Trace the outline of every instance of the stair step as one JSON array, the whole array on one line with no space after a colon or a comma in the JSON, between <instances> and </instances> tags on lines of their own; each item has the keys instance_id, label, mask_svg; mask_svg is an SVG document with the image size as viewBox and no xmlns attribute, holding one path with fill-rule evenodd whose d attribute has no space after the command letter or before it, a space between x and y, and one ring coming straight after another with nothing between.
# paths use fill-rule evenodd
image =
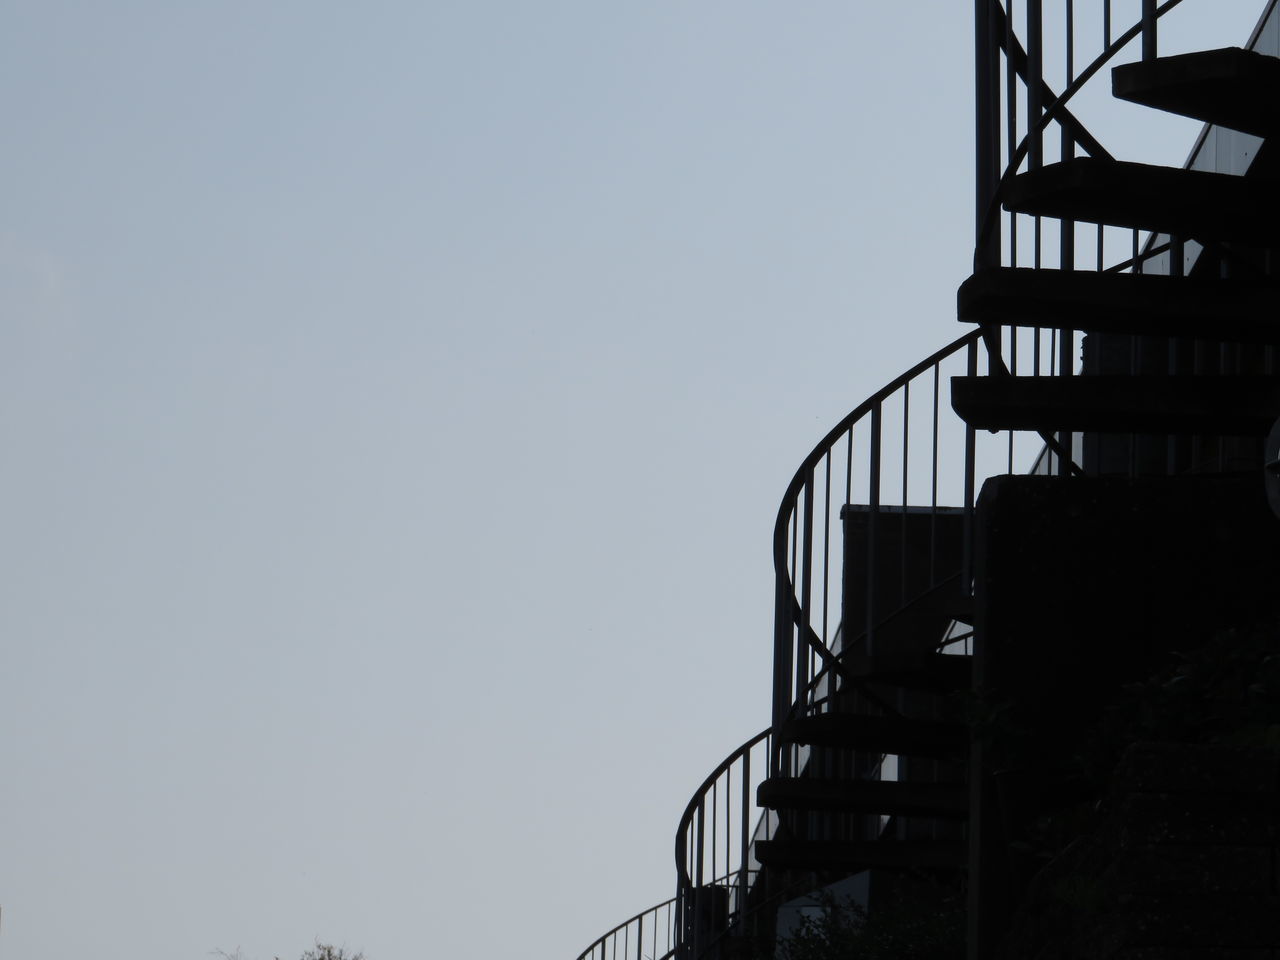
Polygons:
<instances>
[{"instance_id":1,"label":"stair step","mask_svg":"<svg viewBox=\"0 0 1280 960\"><path fill-rule=\"evenodd\" d=\"M1280 376L1098 376L1066 377L956 377L952 379L952 405L958 415L972 426L993 431L1001 429L1144 434L1202 434L1226 436L1264 436L1280 414Z\"/></svg>"},{"instance_id":2,"label":"stair step","mask_svg":"<svg viewBox=\"0 0 1280 960\"><path fill-rule=\"evenodd\" d=\"M1004 200L1004 208L1015 212L1158 231L1185 239L1237 241L1265 246L1274 241L1274 211L1280 201L1280 182L1224 174L1087 157L1081 157L1022 174L1010 181Z\"/></svg>"},{"instance_id":3,"label":"stair step","mask_svg":"<svg viewBox=\"0 0 1280 960\"><path fill-rule=\"evenodd\" d=\"M935 758L961 757L968 748L969 734L967 728L959 724L894 717L872 716L843 713L830 713L787 721L779 730L781 742L806 745L837 747L876 753Z\"/></svg>"},{"instance_id":4,"label":"stair step","mask_svg":"<svg viewBox=\"0 0 1280 960\"><path fill-rule=\"evenodd\" d=\"M876 649L926 654L936 649L948 626L964 604L957 577L915 598L876 625L873 636ZM850 654L855 656L865 649L867 637L866 632L861 632L849 647ZM846 612L851 606L846 599Z\"/></svg>"},{"instance_id":5,"label":"stair step","mask_svg":"<svg viewBox=\"0 0 1280 960\"><path fill-rule=\"evenodd\" d=\"M1264 137L1280 130L1280 59L1240 48L1225 48L1137 62L1115 68L1112 73L1113 94L1119 98L1161 110Z\"/></svg>"},{"instance_id":6,"label":"stair step","mask_svg":"<svg viewBox=\"0 0 1280 960\"><path fill-rule=\"evenodd\" d=\"M1098 333L1193 337L1201 339L1274 343L1280 342L1280 284L1251 280L1224 280L1133 274L1001 267L982 271L963 282L956 297L960 321L1021 326L1064 327Z\"/></svg>"},{"instance_id":7,"label":"stair step","mask_svg":"<svg viewBox=\"0 0 1280 960\"><path fill-rule=\"evenodd\" d=\"M757 799L760 806L776 810L790 809L860 811L888 815L915 816L962 819L968 816L968 788L965 784L908 781L854 780L835 780L812 778L772 778L761 783L757 791Z\"/></svg>"},{"instance_id":8,"label":"stair step","mask_svg":"<svg viewBox=\"0 0 1280 960\"><path fill-rule=\"evenodd\" d=\"M910 689L944 693L967 689L971 686L972 664L969 656L913 651L895 651L891 649L871 655L861 654L853 650L842 659L852 675L873 682Z\"/></svg>"},{"instance_id":9,"label":"stair step","mask_svg":"<svg viewBox=\"0 0 1280 960\"><path fill-rule=\"evenodd\" d=\"M966 865L968 853L966 841L928 840L810 841L799 841L775 839L755 843L755 854L760 863L769 867L787 869L854 869L880 867L910 867L963 869Z\"/></svg>"}]
</instances>

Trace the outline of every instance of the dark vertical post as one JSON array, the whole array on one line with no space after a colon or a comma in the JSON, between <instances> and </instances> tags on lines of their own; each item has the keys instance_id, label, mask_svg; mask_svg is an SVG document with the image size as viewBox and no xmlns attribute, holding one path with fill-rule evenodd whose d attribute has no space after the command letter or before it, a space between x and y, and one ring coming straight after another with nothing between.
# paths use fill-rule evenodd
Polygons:
<instances>
[{"instance_id":1,"label":"dark vertical post","mask_svg":"<svg viewBox=\"0 0 1280 960\"><path fill-rule=\"evenodd\" d=\"M1029 153L1029 167L1034 170L1043 166L1043 131L1040 123L1044 109L1043 96L1043 17L1042 0L1027 0L1026 24L1027 36L1027 130L1031 137Z\"/></svg>"},{"instance_id":2,"label":"dark vertical post","mask_svg":"<svg viewBox=\"0 0 1280 960\"><path fill-rule=\"evenodd\" d=\"M808 472L804 488L804 498L800 564L801 579L799 600L800 604L799 640L796 645L795 662L795 690L794 703L803 703L809 680L811 655L809 641L812 625L813 579L814 493L814 471L812 467Z\"/></svg>"},{"instance_id":3,"label":"dark vertical post","mask_svg":"<svg viewBox=\"0 0 1280 960\"><path fill-rule=\"evenodd\" d=\"M1147 61L1156 59L1158 55L1157 28L1157 0L1142 0L1142 60Z\"/></svg>"},{"instance_id":4,"label":"dark vertical post","mask_svg":"<svg viewBox=\"0 0 1280 960\"><path fill-rule=\"evenodd\" d=\"M875 618L877 614L874 600L877 588L877 530L881 488L882 404L878 400L872 409L870 452L869 496L865 603L866 629L866 646L868 655L875 656L874 636Z\"/></svg>"},{"instance_id":5,"label":"dark vertical post","mask_svg":"<svg viewBox=\"0 0 1280 960\"><path fill-rule=\"evenodd\" d=\"M1170 434L1167 441L1166 471L1171 477L1182 471L1183 466L1182 462L1186 441L1183 436ZM1171 376L1184 372L1184 348L1186 341L1182 338L1174 337L1169 339L1167 351L1167 373ZM1169 275L1173 277L1182 277L1184 273L1185 245L1182 238L1170 236Z\"/></svg>"},{"instance_id":6,"label":"dark vertical post","mask_svg":"<svg viewBox=\"0 0 1280 960\"><path fill-rule=\"evenodd\" d=\"M751 753L752 748L748 747L743 758L740 822L739 877L738 913L740 921L745 911L749 888L748 863L748 852L750 844L750 813ZM770 739L766 737L766 747L770 747Z\"/></svg>"},{"instance_id":7,"label":"dark vertical post","mask_svg":"<svg viewBox=\"0 0 1280 960\"><path fill-rule=\"evenodd\" d=\"M1001 245L999 212L992 209L1000 177L999 80L999 43L996 35L995 0L975 0L975 134L976 234L975 269L999 266Z\"/></svg>"},{"instance_id":8,"label":"dark vertical post","mask_svg":"<svg viewBox=\"0 0 1280 960\"><path fill-rule=\"evenodd\" d=\"M976 465L976 431L972 425L966 423L965 444L964 479L963 549L962 554L961 587L962 595L968 595L971 589L972 579L973 524L974 492ZM970 343L967 349L967 374L971 379L977 375L977 340Z\"/></svg>"},{"instance_id":9,"label":"dark vertical post","mask_svg":"<svg viewBox=\"0 0 1280 960\"><path fill-rule=\"evenodd\" d=\"M774 696L772 721L774 750L770 750L770 774L774 776L785 775L781 752L778 746L782 741L779 735L781 724L786 720L790 705L790 688L794 634L792 611L793 600L789 577L786 571L779 569L775 574L774 683ZM799 522L793 512L792 523ZM781 544L775 543L775 549L781 548Z\"/></svg>"}]
</instances>

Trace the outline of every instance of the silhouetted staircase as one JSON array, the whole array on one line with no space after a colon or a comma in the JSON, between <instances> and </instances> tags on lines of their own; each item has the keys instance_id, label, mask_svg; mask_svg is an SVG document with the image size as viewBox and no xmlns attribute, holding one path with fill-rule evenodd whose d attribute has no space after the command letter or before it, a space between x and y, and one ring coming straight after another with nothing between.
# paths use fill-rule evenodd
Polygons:
<instances>
[{"instance_id":1,"label":"silhouetted staircase","mask_svg":"<svg viewBox=\"0 0 1280 960\"><path fill-rule=\"evenodd\" d=\"M1086 364L1081 376L1011 376L1003 372L952 379L952 403L956 412L975 428L1106 434L1264 436L1280 414L1280 379L1219 360L1214 370L1189 370L1187 360L1177 360L1177 339L1273 344L1280 340L1280 285L1272 278L1233 276L1235 262L1268 263L1280 212L1280 181L1252 171L1244 176L1122 162L1108 158L1078 157L1013 176L1003 195L1003 207L1011 212L1138 229L1171 236L1171 276L998 267L976 273L958 290L958 318L993 330L1001 326L1060 328L1110 336L1162 338L1148 353L1163 349L1169 357L1165 374L1133 369L1101 375ZM1275 132L1280 101L1280 59L1234 48L1146 60L1113 70L1114 95L1143 105L1261 135ZM1227 243L1226 252L1211 255L1197 275L1183 276L1182 244L1192 240L1207 245ZM1242 249L1256 246L1252 256L1239 257Z\"/></svg>"},{"instance_id":2,"label":"silhouetted staircase","mask_svg":"<svg viewBox=\"0 0 1280 960\"><path fill-rule=\"evenodd\" d=\"M1014 432L1039 432L1044 448L1031 470L1122 475L1119 483L1180 473L1190 458L1179 453L1215 441L1217 464L1251 463L1280 411L1280 378L1273 373L1280 339L1280 285L1275 266L1280 229L1280 59L1236 47L1158 58L1156 20L1173 5L1144 0L1140 22L1122 32L1104 4L1103 51L1079 74L1072 50L1079 32L1067 32L1065 87L1056 92L1046 75L1040 4L1028 4L1016 23L1012 5L978 3L978 223L975 273L957 291L958 318L979 328L923 360L862 402L831 430L799 467L783 499L774 531L775 615L773 722L715 768L685 809L677 834L678 897L619 924L581 956L597 960L642 951L664 960L723 960L752 954L773 936L780 904L864 870L920 875L944 888L974 890L967 937L976 956L994 956L1017 873L1001 840L1024 816L1087 796L1048 756L1044 770L1000 770L1005 797L998 797L988 743L966 724L957 700L973 688L974 659L953 651L974 634L973 589L994 552L973 549L976 487L1001 470L975 465L978 430L1008 431L1007 473L1015 473ZM1245 176L1117 161L1066 107L1079 86L1140 34L1144 59L1112 70L1114 97L1262 138ZM964 439L964 506L939 507L939 449L956 445L954 434L940 442L938 398L947 384ZM1132 259L1106 268L1103 243L1109 226L1133 230ZM1075 248L1078 223L1098 224L1097 270L1079 270ZM1018 330L1033 329L1032 371L1018 369ZM1054 125L1063 161L1044 165L1044 134ZM993 641L978 644L984 683L992 684ZM989 590L981 595L984 636L994 636ZM901 436L900 461L886 469L888 436ZM1033 243L1035 268L996 265L1019 262ZM931 491L913 475L931 462ZM931 422L931 445L909 432ZM1077 333L1085 333L1083 364L1076 366ZM1060 232L1044 230L1041 218L1061 219ZM1033 241L1017 230L1034 217ZM1059 268L1043 265L1056 243Z\"/></svg>"},{"instance_id":3,"label":"silhouetted staircase","mask_svg":"<svg viewBox=\"0 0 1280 960\"><path fill-rule=\"evenodd\" d=\"M1116 97L1164 111L1264 137L1274 134L1280 127L1280 59L1240 48L1224 48L1138 62L1116 68L1112 73L1113 93Z\"/></svg>"},{"instance_id":4,"label":"silhouetted staircase","mask_svg":"<svg viewBox=\"0 0 1280 960\"><path fill-rule=\"evenodd\" d=\"M776 869L814 871L838 871L844 873L877 868L903 868L959 871L966 865L967 847L963 840L910 840L888 839L863 841L797 840L781 840L761 841L756 848L756 854L762 864Z\"/></svg>"},{"instance_id":5,"label":"silhouetted staircase","mask_svg":"<svg viewBox=\"0 0 1280 960\"><path fill-rule=\"evenodd\" d=\"M1272 181L1257 182L1235 175L1087 157L1080 157L1021 174L1011 181L1003 203L1010 212L1156 231L1199 241L1232 241L1262 244L1274 236L1274 215L1280 200L1280 184Z\"/></svg>"},{"instance_id":6,"label":"silhouetted staircase","mask_svg":"<svg viewBox=\"0 0 1280 960\"><path fill-rule=\"evenodd\" d=\"M780 732L789 743L827 747L840 746L875 754L903 754L936 759L962 760L968 747L969 733L963 724L943 721L838 713L828 713L794 719L783 725Z\"/></svg>"},{"instance_id":7,"label":"silhouetted staircase","mask_svg":"<svg viewBox=\"0 0 1280 960\"><path fill-rule=\"evenodd\" d=\"M1280 283L1262 278L1227 279L1131 273L1049 270L1001 267L979 272L962 283L957 296L958 318L963 322L1032 327L1068 326L1085 332L1174 337L1210 337L1222 341L1280 343Z\"/></svg>"},{"instance_id":8,"label":"silhouetted staircase","mask_svg":"<svg viewBox=\"0 0 1280 960\"><path fill-rule=\"evenodd\" d=\"M1280 414L1280 382L1273 376L1131 375L1100 375L1072 377L1018 377L954 378L953 383L953 407L968 422L977 428L1139 434L1213 434L1219 436L1264 436Z\"/></svg>"}]
</instances>

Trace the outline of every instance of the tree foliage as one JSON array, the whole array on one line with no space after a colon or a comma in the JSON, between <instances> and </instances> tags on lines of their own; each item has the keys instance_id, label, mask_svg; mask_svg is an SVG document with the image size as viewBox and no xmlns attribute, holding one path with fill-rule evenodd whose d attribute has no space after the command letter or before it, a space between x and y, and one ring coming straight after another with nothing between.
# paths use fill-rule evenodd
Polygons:
<instances>
[{"instance_id":1,"label":"tree foliage","mask_svg":"<svg viewBox=\"0 0 1280 960\"><path fill-rule=\"evenodd\" d=\"M359 952L350 954L343 948L321 943L317 941L314 948L308 950L303 953L299 960L364 960L364 954Z\"/></svg>"},{"instance_id":2,"label":"tree foliage","mask_svg":"<svg viewBox=\"0 0 1280 960\"><path fill-rule=\"evenodd\" d=\"M964 911L959 903L913 903L887 904L869 913L854 901L825 895L819 898L820 913L803 918L793 934L779 940L776 953L777 960L962 960L965 948Z\"/></svg>"},{"instance_id":3,"label":"tree foliage","mask_svg":"<svg viewBox=\"0 0 1280 960\"><path fill-rule=\"evenodd\" d=\"M303 952L298 960L365 960L363 952L348 953L345 947L336 947L332 945L321 943L318 939L313 947ZM248 960L238 946L234 951L230 952L220 949L212 951L213 955L224 960ZM278 956L273 960L281 960Z\"/></svg>"}]
</instances>

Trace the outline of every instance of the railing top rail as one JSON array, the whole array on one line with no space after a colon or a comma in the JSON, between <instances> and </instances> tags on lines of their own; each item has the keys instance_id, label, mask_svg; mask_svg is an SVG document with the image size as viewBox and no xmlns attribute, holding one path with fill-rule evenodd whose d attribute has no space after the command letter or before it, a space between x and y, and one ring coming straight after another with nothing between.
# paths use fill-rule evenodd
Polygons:
<instances>
[{"instance_id":1,"label":"railing top rail","mask_svg":"<svg viewBox=\"0 0 1280 960\"><path fill-rule=\"evenodd\" d=\"M671 898L640 912L617 925L599 937L588 947L577 956L576 960L586 960L598 948L615 935L619 933L632 924L636 923L651 914L656 914L665 909L674 908L675 898ZM668 951L663 957L669 957L673 951Z\"/></svg>"},{"instance_id":2,"label":"railing top rail","mask_svg":"<svg viewBox=\"0 0 1280 960\"><path fill-rule=\"evenodd\" d=\"M721 775L729 770L755 747L767 739L772 732L772 727L767 727L741 745L724 759L704 780L695 792L686 807L680 819L676 834L675 847L675 857L679 884L682 888L686 888L691 884L684 859L686 838L699 805Z\"/></svg>"},{"instance_id":3,"label":"railing top rail","mask_svg":"<svg viewBox=\"0 0 1280 960\"><path fill-rule=\"evenodd\" d=\"M869 413L878 404L890 397L905 384L980 338L981 331L973 329L910 368L855 407L830 430L824 436L803 461L793 476L781 502L774 528L775 570L781 575L786 575L786 552L787 530L792 510L806 483L808 475L849 428Z\"/></svg>"}]
</instances>

